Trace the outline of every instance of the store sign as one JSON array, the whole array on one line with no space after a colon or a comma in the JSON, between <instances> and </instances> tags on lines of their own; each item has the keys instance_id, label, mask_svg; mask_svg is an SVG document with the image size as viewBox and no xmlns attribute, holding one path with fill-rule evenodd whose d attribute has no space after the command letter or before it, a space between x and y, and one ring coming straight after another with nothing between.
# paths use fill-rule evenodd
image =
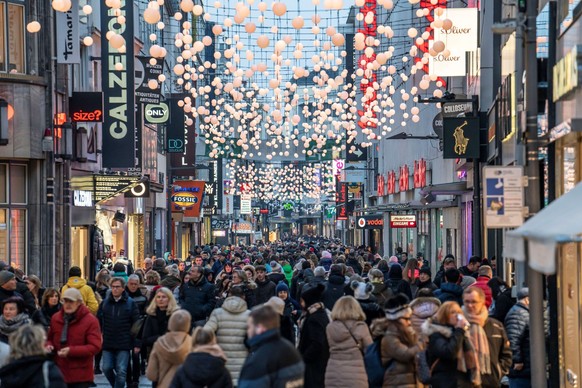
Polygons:
<instances>
[{"instance_id":1,"label":"store sign","mask_svg":"<svg viewBox=\"0 0 582 388\"><path fill-rule=\"evenodd\" d=\"M56 24L59 28L56 29L56 44L57 64L75 64L80 63L80 47L79 24L79 6L75 3L68 12L56 12Z\"/></svg>"},{"instance_id":2,"label":"store sign","mask_svg":"<svg viewBox=\"0 0 582 388\"><path fill-rule=\"evenodd\" d=\"M146 57L140 56L135 58L135 72L136 76L135 83L136 87L135 92L136 102L143 104L159 104L161 96L161 82L158 81L158 76L163 74L163 61L156 60L151 57ZM149 85L150 80L157 82L157 86L155 89L151 89ZM150 62L153 59L155 61Z\"/></svg>"},{"instance_id":3,"label":"store sign","mask_svg":"<svg viewBox=\"0 0 582 388\"><path fill-rule=\"evenodd\" d=\"M393 228L416 228L417 224L416 217L416 215L390 215L390 227Z\"/></svg>"},{"instance_id":4,"label":"store sign","mask_svg":"<svg viewBox=\"0 0 582 388\"><path fill-rule=\"evenodd\" d=\"M101 202L125 191L138 184L141 179L140 177L105 175L94 175L94 198L96 203Z\"/></svg>"},{"instance_id":5,"label":"store sign","mask_svg":"<svg viewBox=\"0 0 582 388\"><path fill-rule=\"evenodd\" d=\"M237 234L253 234L253 228L251 223L245 222L238 222L233 224L233 231Z\"/></svg>"},{"instance_id":6,"label":"store sign","mask_svg":"<svg viewBox=\"0 0 582 388\"><path fill-rule=\"evenodd\" d=\"M347 162L351 162L366 161L368 156L367 148L363 147L360 143L355 142L347 145L347 153L346 158Z\"/></svg>"},{"instance_id":7,"label":"store sign","mask_svg":"<svg viewBox=\"0 0 582 388\"><path fill-rule=\"evenodd\" d=\"M212 236L215 237L226 237L227 233L225 230L213 230L212 232Z\"/></svg>"},{"instance_id":8,"label":"store sign","mask_svg":"<svg viewBox=\"0 0 582 388\"><path fill-rule=\"evenodd\" d=\"M395 171L391 170L393 171L388 172L387 177L387 193L388 195L397 193L396 192L396 175Z\"/></svg>"},{"instance_id":9,"label":"store sign","mask_svg":"<svg viewBox=\"0 0 582 388\"><path fill-rule=\"evenodd\" d=\"M443 124L443 118L454 117L460 117L474 114L473 113L474 108L473 106L473 102L446 102L442 104L442 109L441 126L445 125Z\"/></svg>"},{"instance_id":10,"label":"store sign","mask_svg":"<svg viewBox=\"0 0 582 388\"><path fill-rule=\"evenodd\" d=\"M240 214L244 214L247 215L252 213L252 199L251 195L246 194L242 194L244 195L241 195L240 204Z\"/></svg>"},{"instance_id":11,"label":"store sign","mask_svg":"<svg viewBox=\"0 0 582 388\"><path fill-rule=\"evenodd\" d=\"M458 52L464 55L464 52L471 51L476 51L478 47L478 41L479 27L478 12L478 8L445 8L442 17L443 20L448 19L452 21L452 27L448 30L441 28L434 28L434 41L440 41L444 42L447 49Z\"/></svg>"},{"instance_id":12,"label":"store sign","mask_svg":"<svg viewBox=\"0 0 582 388\"><path fill-rule=\"evenodd\" d=\"M101 46L102 88L104 99L103 111L107 113L104 116L102 135L102 168L134 168L136 163L135 156L136 136L134 82L134 36L133 15L134 5L133 1L125 0L120 0L120 7L116 9L101 5L101 32L112 31L120 35L125 39L124 52L114 49L109 42L104 42ZM123 16L126 23L120 24L118 16ZM119 63L123 66L119 71L115 66Z\"/></svg>"},{"instance_id":13,"label":"store sign","mask_svg":"<svg viewBox=\"0 0 582 388\"><path fill-rule=\"evenodd\" d=\"M480 155L480 130L478 118L444 118L444 125L443 150L443 159L469 158L478 158Z\"/></svg>"},{"instance_id":14,"label":"store sign","mask_svg":"<svg viewBox=\"0 0 582 388\"><path fill-rule=\"evenodd\" d=\"M433 75L441 77L464 76L467 74L466 67L466 53L463 51L459 51L456 49L450 49L447 57L442 52L434 56L429 55L429 75ZM432 49L432 40L430 46Z\"/></svg>"},{"instance_id":15,"label":"store sign","mask_svg":"<svg viewBox=\"0 0 582 388\"><path fill-rule=\"evenodd\" d=\"M523 167L519 166L502 167L492 166L483 168L483 195L485 204L484 215L484 222L487 228L495 229L519 227L524 223L524 198L523 175Z\"/></svg>"},{"instance_id":16,"label":"store sign","mask_svg":"<svg viewBox=\"0 0 582 388\"><path fill-rule=\"evenodd\" d=\"M578 87L582 82L582 68L582 45L576 46L563 57L553 68L553 101L555 102L568 95Z\"/></svg>"},{"instance_id":17,"label":"store sign","mask_svg":"<svg viewBox=\"0 0 582 388\"><path fill-rule=\"evenodd\" d=\"M414 188L424 188L426 185L427 180L426 179L426 161L423 159L414 162Z\"/></svg>"},{"instance_id":18,"label":"store sign","mask_svg":"<svg viewBox=\"0 0 582 388\"><path fill-rule=\"evenodd\" d=\"M169 119L170 115L169 106L165 103L162 102L158 104L146 104L144 112L144 116L146 123L153 124L162 124L166 123Z\"/></svg>"},{"instance_id":19,"label":"store sign","mask_svg":"<svg viewBox=\"0 0 582 388\"><path fill-rule=\"evenodd\" d=\"M79 207L92 207L93 205L93 196L91 191L78 190L74 190L73 193L73 205Z\"/></svg>"},{"instance_id":20,"label":"store sign","mask_svg":"<svg viewBox=\"0 0 582 388\"><path fill-rule=\"evenodd\" d=\"M386 195L386 191L385 190L386 184L385 179L383 174L378 174L377 179L377 193L378 197L382 197Z\"/></svg>"},{"instance_id":21,"label":"store sign","mask_svg":"<svg viewBox=\"0 0 582 388\"><path fill-rule=\"evenodd\" d=\"M200 217L201 213L201 208L204 192L204 181L198 181L191 180L187 181L177 181L173 182L172 187L171 201L172 207L172 211L178 212L183 211L185 217Z\"/></svg>"},{"instance_id":22,"label":"store sign","mask_svg":"<svg viewBox=\"0 0 582 388\"><path fill-rule=\"evenodd\" d=\"M336 182L336 209L337 207L336 216L336 220L348 220L348 184L345 182L340 182L338 179Z\"/></svg>"},{"instance_id":23,"label":"store sign","mask_svg":"<svg viewBox=\"0 0 582 388\"><path fill-rule=\"evenodd\" d=\"M335 159L333 162L333 175L336 176L341 175L342 172L345 167L345 160L343 159Z\"/></svg>"},{"instance_id":24,"label":"store sign","mask_svg":"<svg viewBox=\"0 0 582 388\"><path fill-rule=\"evenodd\" d=\"M230 221L228 220L219 219L215 218L212 218L211 223L211 228L214 229L229 229L230 227Z\"/></svg>"},{"instance_id":25,"label":"store sign","mask_svg":"<svg viewBox=\"0 0 582 388\"><path fill-rule=\"evenodd\" d=\"M384 225L383 215L372 215L368 216L364 216L356 217L356 229L382 229Z\"/></svg>"},{"instance_id":26,"label":"store sign","mask_svg":"<svg viewBox=\"0 0 582 388\"><path fill-rule=\"evenodd\" d=\"M69 110L72 123L73 122L103 122L103 94L100 92L73 92L71 98L69 98Z\"/></svg>"},{"instance_id":27,"label":"store sign","mask_svg":"<svg viewBox=\"0 0 582 388\"><path fill-rule=\"evenodd\" d=\"M410 189L410 184L409 180L410 176L409 167L406 165L404 165L400 167L399 174L399 190L400 192L407 191Z\"/></svg>"}]
</instances>

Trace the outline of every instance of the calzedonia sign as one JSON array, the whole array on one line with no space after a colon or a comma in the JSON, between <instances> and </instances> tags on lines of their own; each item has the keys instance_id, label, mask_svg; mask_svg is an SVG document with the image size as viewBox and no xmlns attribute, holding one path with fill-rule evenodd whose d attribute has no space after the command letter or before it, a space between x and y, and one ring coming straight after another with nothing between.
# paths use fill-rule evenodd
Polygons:
<instances>
[{"instance_id":1,"label":"calzedonia sign","mask_svg":"<svg viewBox=\"0 0 582 388\"><path fill-rule=\"evenodd\" d=\"M416 228L417 224L416 217L416 215L412 214L408 214L406 215L390 215L390 227L393 228Z\"/></svg>"},{"instance_id":2,"label":"calzedonia sign","mask_svg":"<svg viewBox=\"0 0 582 388\"><path fill-rule=\"evenodd\" d=\"M136 163L135 156L135 131L134 60L133 1L125 0L120 0L120 9L112 9L101 3L101 25L102 37L109 31L122 36L125 40L125 49L123 53L111 46L110 42L104 40L101 50L103 102L105 114L103 118L103 141L102 167L107 168L134 168ZM118 23L118 16L124 16L125 24Z\"/></svg>"},{"instance_id":3,"label":"calzedonia sign","mask_svg":"<svg viewBox=\"0 0 582 388\"><path fill-rule=\"evenodd\" d=\"M384 225L383 215L370 215L368 216L361 216L356 218L356 225L357 229L383 229Z\"/></svg>"}]
</instances>

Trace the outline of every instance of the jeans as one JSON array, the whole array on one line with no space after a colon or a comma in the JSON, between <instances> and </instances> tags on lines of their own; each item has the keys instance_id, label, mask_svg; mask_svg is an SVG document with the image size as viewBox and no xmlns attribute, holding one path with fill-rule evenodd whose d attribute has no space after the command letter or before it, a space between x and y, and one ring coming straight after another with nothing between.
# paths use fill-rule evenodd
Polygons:
<instances>
[{"instance_id":1,"label":"jeans","mask_svg":"<svg viewBox=\"0 0 582 388\"><path fill-rule=\"evenodd\" d=\"M130 355L129 360L127 372L127 379L128 387L132 383L139 383L141 372L140 365L140 353L134 353L132 350Z\"/></svg>"},{"instance_id":2,"label":"jeans","mask_svg":"<svg viewBox=\"0 0 582 388\"><path fill-rule=\"evenodd\" d=\"M130 354L130 350L103 350L102 361L103 359L103 373L113 388L125 388L127 371Z\"/></svg>"},{"instance_id":3,"label":"jeans","mask_svg":"<svg viewBox=\"0 0 582 388\"><path fill-rule=\"evenodd\" d=\"M531 386L531 380L526 378L511 378L510 376L509 381L509 387L512 388L530 388Z\"/></svg>"}]
</instances>

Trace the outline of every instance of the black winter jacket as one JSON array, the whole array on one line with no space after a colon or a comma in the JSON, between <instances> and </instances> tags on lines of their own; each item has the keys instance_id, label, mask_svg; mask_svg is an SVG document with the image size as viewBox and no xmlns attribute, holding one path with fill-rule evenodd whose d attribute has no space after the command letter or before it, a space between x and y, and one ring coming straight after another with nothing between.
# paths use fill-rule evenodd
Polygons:
<instances>
[{"instance_id":1,"label":"black winter jacket","mask_svg":"<svg viewBox=\"0 0 582 388\"><path fill-rule=\"evenodd\" d=\"M385 313L383 308L373 301L369 300L357 300L360 305L366 316L366 323L369 327L374 319L381 318L385 317Z\"/></svg>"},{"instance_id":2,"label":"black winter jacket","mask_svg":"<svg viewBox=\"0 0 582 388\"><path fill-rule=\"evenodd\" d=\"M67 386L59 369L54 363L43 356L28 356L11 362L0 369L0 387L5 388L45 387L45 375L48 379L48 386L51 388L66 388ZM43 363L47 363L46 369L48 373L43 373Z\"/></svg>"},{"instance_id":3,"label":"black winter jacket","mask_svg":"<svg viewBox=\"0 0 582 388\"><path fill-rule=\"evenodd\" d=\"M304 378L305 366L299 353L291 343L281 337L278 329L272 329L254 337L249 340L250 352L246 359L240 374L238 382L238 388L271 388L302 387ZM325 366L322 372L325 373Z\"/></svg>"},{"instance_id":4,"label":"black winter jacket","mask_svg":"<svg viewBox=\"0 0 582 388\"><path fill-rule=\"evenodd\" d=\"M454 301L461 305L463 304L462 299L463 289L460 285L452 283L442 283L440 289L435 291L435 296L443 303L449 301Z\"/></svg>"},{"instance_id":5,"label":"black winter jacket","mask_svg":"<svg viewBox=\"0 0 582 388\"><path fill-rule=\"evenodd\" d=\"M330 355L326 332L326 328L330 321L325 309L319 309L312 314L307 310L301 329L301 334L298 349L302 356L305 363L305 375L304 388L320 388L325 386L325 373L328 361Z\"/></svg>"},{"instance_id":6,"label":"black winter jacket","mask_svg":"<svg viewBox=\"0 0 582 388\"><path fill-rule=\"evenodd\" d=\"M202 352L195 352L188 355L183 365L178 368L169 388L229 388L233 387L231 376L225 366L225 361L208 353Z\"/></svg>"},{"instance_id":7,"label":"black winter jacket","mask_svg":"<svg viewBox=\"0 0 582 388\"><path fill-rule=\"evenodd\" d=\"M46 305L35 311L32 317L32 321L36 324L40 324L48 330L50 326L52 316L59 311L63 307L59 302L55 307L51 308L47 305Z\"/></svg>"},{"instance_id":8,"label":"black winter jacket","mask_svg":"<svg viewBox=\"0 0 582 388\"><path fill-rule=\"evenodd\" d=\"M132 325L139 319L139 312L136 303L124 291L119 302L115 300L110 292L100 306L97 315L103 335L103 350L129 350L133 348L135 344L130 332Z\"/></svg>"},{"instance_id":9,"label":"black winter jacket","mask_svg":"<svg viewBox=\"0 0 582 388\"><path fill-rule=\"evenodd\" d=\"M272 282L269 278L266 278L264 282L262 282L255 280L257 286L255 290L254 289L255 295L255 303L258 305L265 303L273 296L275 296L276 284Z\"/></svg>"},{"instance_id":10,"label":"black winter jacket","mask_svg":"<svg viewBox=\"0 0 582 388\"><path fill-rule=\"evenodd\" d=\"M126 291L128 295L128 296L132 298L136 304L140 315L143 315L147 306L147 298L142 294L141 289L138 288L136 292L132 294L126 287Z\"/></svg>"},{"instance_id":11,"label":"black winter jacket","mask_svg":"<svg viewBox=\"0 0 582 388\"><path fill-rule=\"evenodd\" d=\"M191 280L180 287L180 304L182 308L190 312L192 319L192 324L197 321L206 320L216 306L215 291L215 286L207 281L205 277L202 277L196 284Z\"/></svg>"},{"instance_id":12,"label":"black winter jacket","mask_svg":"<svg viewBox=\"0 0 582 388\"><path fill-rule=\"evenodd\" d=\"M409 299L410 300L412 300L412 291L409 283L402 279L390 278L384 283L392 290L394 294L402 293L406 295Z\"/></svg>"},{"instance_id":13,"label":"black winter jacket","mask_svg":"<svg viewBox=\"0 0 582 388\"><path fill-rule=\"evenodd\" d=\"M323 302L326 308L331 311L338 299L344 296L345 281L345 277L340 275L331 274L325 284L326 287L323 293Z\"/></svg>"},{"instance_id":14,"label":"black winter jacket","mask_svg":"<svg viewBox=\"0 0 582 388\"><path fill-rule=\"evenodd\" d=\"M489 316L500 321L500 322L504 322L506 318L507 314L510 310L516 303L516 299L511 296L512 289L508 288L498 295L494 303L492 311Z\"/></svg>"},{"instance_id":15,"label":"black winter jacket","mask_svg":"<svg viewBox=\"0 0 582 388\"><path fill-rule=\"evenodd\" d=\"M36 306L34 298L30 292L26 287L26 285L24 285L25 290L21 290L20 283L17 283L17 289L13 291L9 291L4 289L5 288L0 287L0 303L9 298L10 297L20 297L24 302L25 312L31 317L36 310Z\"/></svg>"},{"instance_id":16,"label":"black winter jacket","mask_svg":"<svg viewBox=\"0 0 582 388\"><path fill-rule=\"evenodd\" d=\"M156 307L156 315L150 315L148 314L144 323L141 340L141 346L144 346L148 348L151 348L159 337L167 333L168 329L169 316L166 311L163 311Z\"/></svg>"},{"instance_id":17,"label":"black winter jacket","mask_svg":"<svg viewBox=\"0 0 582 388\"><path fill-rule=\"evenodd\" d=\"M518 371L512 368L509 373L509 377L531 378L531 372L530 345L529 332L529 308L520 303L516 303L510 310L505 319L505 327L512 351L512 356L513 364L521 363L525 365L522 370Z\"/></svg>"}]
</instances>

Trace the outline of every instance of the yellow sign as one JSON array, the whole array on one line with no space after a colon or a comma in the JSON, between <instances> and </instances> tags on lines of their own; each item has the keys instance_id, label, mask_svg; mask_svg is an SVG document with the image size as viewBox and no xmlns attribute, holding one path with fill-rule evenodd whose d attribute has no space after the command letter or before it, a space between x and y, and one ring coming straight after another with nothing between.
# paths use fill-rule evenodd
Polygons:
<instances>
[{"instance_id":1,"label":"yellow sign","mask_svg":"<svg viewBox=\"0 0 582 388\"><path fill-rule=\"evenodd\" d=\"M454 150L456 154L460 155L464 155L466 152L467 146L469 142L469 138L465 137L463 128L467 125L467 121L464 122L464 123L457 127L454 131L453 136L455 140L455 145Z\"/></svg>"},{"instance_id":2,"label":"yellow sign","mask_svg":"<svg viewBox=\"0 0 582 388\"><path fill-rule=\"evenodd\" d=\"M576 89L579 84L579 74L578 67L579 65L578 56L581 52L579 54L577 46L573 46L575 47L563 57L553 68L553 101L556 102L568 94L575 89Z\"/></svg>"}]
</instances>

